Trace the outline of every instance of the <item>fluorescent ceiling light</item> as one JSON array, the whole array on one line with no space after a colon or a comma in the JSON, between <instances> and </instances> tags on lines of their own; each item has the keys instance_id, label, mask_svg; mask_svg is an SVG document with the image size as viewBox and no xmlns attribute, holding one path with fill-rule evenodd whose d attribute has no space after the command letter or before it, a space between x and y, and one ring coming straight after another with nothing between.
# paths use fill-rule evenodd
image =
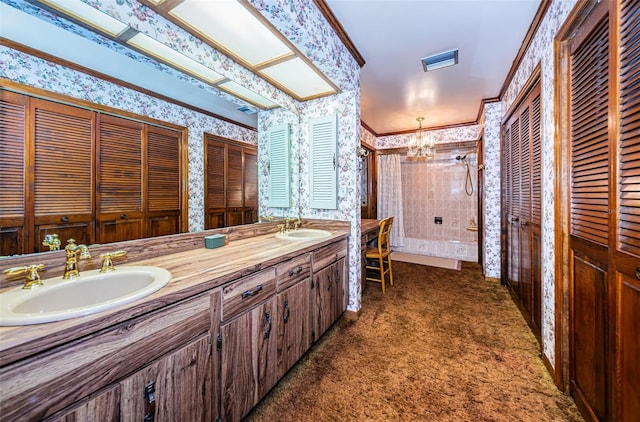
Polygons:
<instances>
[{"instance_id":1,"label":"fluorescent ceiling light","mask_svg":"<svg viewBox=\"0 0 640 422\"><path fill-rule=\"evenodd\" d=\"M279 63L272 66L261 69L260 73L266 76L295 94L300 99L307 99L314 97L335 93L336 89L332 86L301 58L296 58Z\"/></svg>"},{"instance_id":2,"label":"fluorescent ceiling light","mask_svg":"<svg viewBox=\"0 0 640 422\"><path fill-rule=\"evenodd\" d=\"M53 8L72 18L101 31L115 37L128 28L128 26L107 14L100 11L81 1L57 0L39 0L40 2Z\"/></svg>"},{"instance_id":3,"label":"fluorescent ceiling light","mask_svg":"<svg viewBox=\"0 0 640 422\"><path fill-rule=\"evenodd\" d=\"M425 72L435 70L454 65L458 63L458 49L455 49L423 58L421 61Z\"/></svg>"},{"instance_id":4,"label":"fluorescent ceiling light","mask_svg":"<svg viewBox=\"0 0 640 422\"><path fill-rule=\"evenodd\" d=\"M293 54L292 50L262 22L246 8L235 0L204 1L200 0L185 0L179 4L168 13L177 18L193 30L207 38L213 43L252 66L289 55Z\"/></svg>"},{"instance_id":5,"label":"fluorescent ceiling light","mask_svg":"<svg viewBox=\"0 0 640 422\"><path fill-rule=\"evenodd\" d=\"M277 107L277 104L263 97L233 81L229 81L216 85L220 88L242 99L263 109L267 109Z\"/></svg>"},{"instance_id":6,"label":"fluorescent ceiling light","mask_svg":"<svg viewBox=\"0 0 640 422\"><path fill-rule=\"evenodd\" d=\"M127 43L152 56L161 61L171 65L176 68L202 80L209 83L215 83L223 79L223 76L198 62L176 51L162 43L142 33L138 33L129 39Z\"/></svg>"}]
</instances>

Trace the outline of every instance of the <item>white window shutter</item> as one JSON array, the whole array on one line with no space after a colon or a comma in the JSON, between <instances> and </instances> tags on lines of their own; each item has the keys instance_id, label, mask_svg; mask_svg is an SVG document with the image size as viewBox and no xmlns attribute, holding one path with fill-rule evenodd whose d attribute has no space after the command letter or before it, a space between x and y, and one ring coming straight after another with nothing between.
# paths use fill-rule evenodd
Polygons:
<instances>
[{"instance_id":1,"label":"white window shutter","mask_svg":"<svg viewBox=\"0 0 640 422\"><path fill-rule=\"evenodd\" d=\"M269 181L269 196L268 207L281 207L286 208L290 207L290 179L289 175L290 159L290 134L288 124L269 127L267 133L268 137Z\"/></svg>"},{"instance_id":2,"label":"white window shutter","mask_svg":"<svg viewBox=\"0 0 640 422\"><path fill-rule=\"evenodd\" d=\"M318 209L337 209L337 166L338 162L337 151L337 115L331 115L310 120L310 207Z\"/></svg>"}]
</instances>

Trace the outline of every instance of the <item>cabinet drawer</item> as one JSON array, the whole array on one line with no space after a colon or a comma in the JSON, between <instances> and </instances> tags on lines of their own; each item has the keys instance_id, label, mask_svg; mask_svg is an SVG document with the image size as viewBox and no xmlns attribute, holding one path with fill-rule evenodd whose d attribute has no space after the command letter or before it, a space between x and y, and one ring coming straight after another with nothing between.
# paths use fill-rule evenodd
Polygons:
<instances>
[{"instance_id":1,"label":"cabinet drawer","mask_svg":"<svg viewBox=\"0 0 640 422\"><path fill-rule=\"evenodd\" d=\"M304 255L297 257L277 265L276 268L277 285L278 293L302 280L310 276L311 262L310 254L304 254Z\"/></svg>"},{"instance_id":2,"label":"cabinet drawer","mask_svg":"<svg viewBox=\"0 0 640 422\"><path fill-rule=\"evenodd\" d=\"M317 250L313 252L313 258L312 269L314 272L319 270L328 265L347 255L347 238L342 240L334 243Z\"/></svg>"},{"instance_id":3,"label":"cabinet drawer","mask_svg":"<svg viewBox=\"0 0 640 422\"><path fill-rule=\"evenodd\" d=\"M270 268L246 277L234 282L223 288L223 293L222 320L228 320L250 308L273 295L276 291L276 280L274 268Z\"/></svg>"},{"instance_id":4,"label":"cabinet drawer","mask_svg":"<svg viewBox=\"0 0 640 422\"><path fill-rule=\"evenodd\" d=\"M55 348L48 352L0 369L0 406L4 420L40 420L88 396L92 393L120 379L183 344L211 329L211 294L204 294L193 299L120 324L87 337Z\"/></svg>"}]
</instances>

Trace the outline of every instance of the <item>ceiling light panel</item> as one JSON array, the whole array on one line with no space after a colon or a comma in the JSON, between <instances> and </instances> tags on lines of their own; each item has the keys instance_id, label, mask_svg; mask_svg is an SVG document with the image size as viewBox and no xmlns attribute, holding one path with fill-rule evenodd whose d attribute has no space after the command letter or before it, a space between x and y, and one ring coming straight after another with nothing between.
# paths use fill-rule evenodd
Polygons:
<instances>
[{"instance_id":1,"label":"ceiling light panel","mask_svg":"<svg viewBox=\"0 0 640 422\"><path fill-rule=\"evenodd\" d=\"M277 104L263 97L233 81L228 81L218 85L219 88L224 90L257 106L263 109L268 109L273 108L278 106Z\"/></svg>"},{"instance_id":2,"label":"ceiling light panel","mask_svg":"<svg viewBox=\"0 0 640 422\"><path fill-rule=\"evenodd\" d=\"M302 59L296 58L279 63L272 66L261 69L260 73L274 81L288 90L293 92L299 99L305 99L336 93L338 91L326 81L311 67Z\"/></svg>"},{"instance_id":3,"label":"ceiling light panel","mask_svg":"<svg viewBox=\"0 0 640 422\"><path fill-rule=\"evenodd\" d=\"M126 30L128 26L107 14L100 11L81 1L57 0L38 0L42 3L74 19L101 31L114 37Z\"/></svg>"},{"instance_id":4,"label":"ceiling light panel","mask_svg":"<svg viewBox=\"0 0 640 422\"><path fill-rule=\"evenodd\" d=\"M185 0L168 12L193 30L207 38L213 43L249 64L253 66L281 57L293 54L292 50L277 36L246 8L235 0L204 1L200 0Z\"/></svg>"},{"instance_id":5,"label":"ceiling light panel","mask_svg":"<svg viewBox=\"0 0 640 422\"><path fill-rule=\"evenodd\" d=\"M127 43L152 56L159 60L202 80L209 83L215 83L223 79L223 76L198 62L176 51L162 43L142 33L138 33L127 41Z\"/></svg>"}]
</instances>

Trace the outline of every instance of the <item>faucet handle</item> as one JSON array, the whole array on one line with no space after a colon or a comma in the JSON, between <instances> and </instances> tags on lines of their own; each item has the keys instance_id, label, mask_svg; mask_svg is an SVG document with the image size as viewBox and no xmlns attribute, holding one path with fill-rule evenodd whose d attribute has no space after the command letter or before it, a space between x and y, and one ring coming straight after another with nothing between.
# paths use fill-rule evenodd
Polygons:
<instances>
[{"instance_id":1,"label":"faucet handle","mask_svg":"<svg viewBox=\"0 0 640 422\"><path fill-rule=\"evenodd\" d=\"M45 268L45 264L34 264L30 265L21 267L15 267L4 270L3 273L9 276L26 274L26 279L22 289L31 289L43 286L40 276L37 272Z\"/></svg>"},{"instance_id":2,"label":"faucet handle","mask_svg":"<svg viewBox=\"0 0 640 422\"><path fill-rule=\"evenodd\" d=\"M58 236L58 234L54 233L53 234L49 234L45 235L45 236L42 243L43 246L48 246L50 251L52 251L59 250L61 242Z\"/></svg>"},{"instance_id":3,"label":"faucet handle","mask_svg":"<svg viewBox=\"0 0 640 422\"><path fill-rule=\"evenodd\" d=\"M114 271L115 269L112 262L112 258L117 257L126 256L127 252L123 250L119 250L117 251L104 253L99 256L103 259L102 266L100 272L103 273Z\"/></svg>"}]
</instances>

